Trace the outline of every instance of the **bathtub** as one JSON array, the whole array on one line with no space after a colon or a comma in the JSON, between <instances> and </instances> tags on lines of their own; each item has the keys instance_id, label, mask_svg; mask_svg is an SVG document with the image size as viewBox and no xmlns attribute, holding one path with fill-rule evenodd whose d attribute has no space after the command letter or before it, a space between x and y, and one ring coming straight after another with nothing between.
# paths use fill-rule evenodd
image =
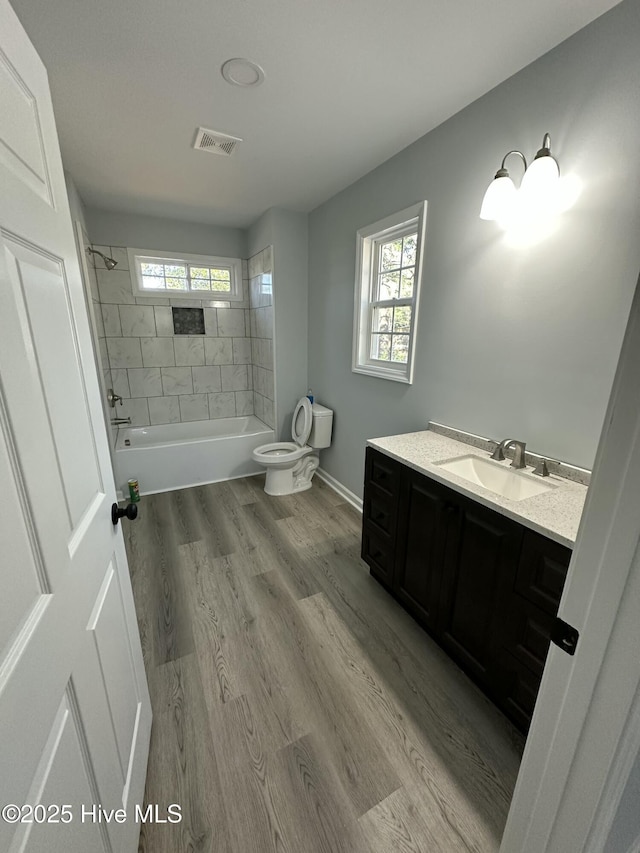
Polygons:
<instances>
[{"instance_id":1,"label":"bathtub","mask_svg":"<svg viewBox=\"0 0 640 853\"><path fill-rule=\"evenodd\" d=\"M252 461L252 449L275 440L274 431L254 416L247 416L157 426L120 428L115 448L114 469L117 489L125 498L129 495L127 481L132 478L138 479L141 494L151 494L247 476L261 472L261 466Z\"/></svg>"}]
</instances>

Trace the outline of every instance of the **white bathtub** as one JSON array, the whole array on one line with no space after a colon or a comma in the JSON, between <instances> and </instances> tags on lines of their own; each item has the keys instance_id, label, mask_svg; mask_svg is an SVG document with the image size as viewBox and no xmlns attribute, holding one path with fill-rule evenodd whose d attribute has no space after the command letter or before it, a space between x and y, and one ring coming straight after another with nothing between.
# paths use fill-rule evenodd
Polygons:
<instances>
[{"instance_id":1,"label":"white bathtub","mask_svg":"<svg viewBox=\"0 0 640 853\"><path fill-rule=\"evenodd\" d=\"M128 495L127 481L132 478L138 479L141 494L149 494L242 477L261 472L261 467L252 460L252 449L275 440L274 431L254 416L247 416L158 426L120 428L115 449L115 470L116 486L126 499Z\"/></svg>"}]
</instances>

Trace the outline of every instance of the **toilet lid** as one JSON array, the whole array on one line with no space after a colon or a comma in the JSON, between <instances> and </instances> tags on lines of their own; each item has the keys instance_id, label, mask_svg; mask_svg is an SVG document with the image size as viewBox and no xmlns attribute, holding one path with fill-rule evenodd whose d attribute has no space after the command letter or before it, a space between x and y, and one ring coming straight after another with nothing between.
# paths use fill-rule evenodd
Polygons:
<instances>
[{"instance_id":1,"label":"toilet lid","mask_svg":"<svg viewBox=\"0 0 640 853\"><path fill-rule=\"evenodd\" d=\"M292 421L292 439L301 447L306 444L310 434L312 425L312 404L306 396L300 399L294 411Z\"/></svg>"}]
</instances>

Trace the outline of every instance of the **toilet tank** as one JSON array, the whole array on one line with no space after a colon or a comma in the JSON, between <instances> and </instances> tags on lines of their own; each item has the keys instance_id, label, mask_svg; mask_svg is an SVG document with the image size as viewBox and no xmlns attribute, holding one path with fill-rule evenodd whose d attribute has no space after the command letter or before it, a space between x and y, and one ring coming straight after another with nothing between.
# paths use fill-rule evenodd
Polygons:
<instances>
[{"instance_id":1,"label":"toilet tank","mask_svg":"<svg viewBox=\"0 0 640 853\"><path fill-rule=\"evenodd\" d=\"M312 426L308 441L308 445L313 448L319 449L328 447L331 443L333 416L333 410L313 402L312 409Z\"/></svg>"}]
</instances>

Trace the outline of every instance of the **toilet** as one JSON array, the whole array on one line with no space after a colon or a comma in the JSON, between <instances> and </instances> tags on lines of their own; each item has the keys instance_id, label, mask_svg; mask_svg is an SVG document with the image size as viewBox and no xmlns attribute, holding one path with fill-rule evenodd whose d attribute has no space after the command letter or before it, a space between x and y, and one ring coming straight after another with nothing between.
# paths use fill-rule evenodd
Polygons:
<instances>
[{"instance_id":1,"label":"toilet","mask_svg":"<svg viewBox=\"0 0 640 853\"><path fill-rule=\"evenodd\" d=\"M334 411L316 403L312 403L306 396L300 399L294 411L292 421L292 442L276 442L260 446L252 451L252 459L266 468L265 492L270 495L278 496L291 494L311 488L313 475L319 464L318 449L330 447Z\"/></svg>"}]
</instances>

